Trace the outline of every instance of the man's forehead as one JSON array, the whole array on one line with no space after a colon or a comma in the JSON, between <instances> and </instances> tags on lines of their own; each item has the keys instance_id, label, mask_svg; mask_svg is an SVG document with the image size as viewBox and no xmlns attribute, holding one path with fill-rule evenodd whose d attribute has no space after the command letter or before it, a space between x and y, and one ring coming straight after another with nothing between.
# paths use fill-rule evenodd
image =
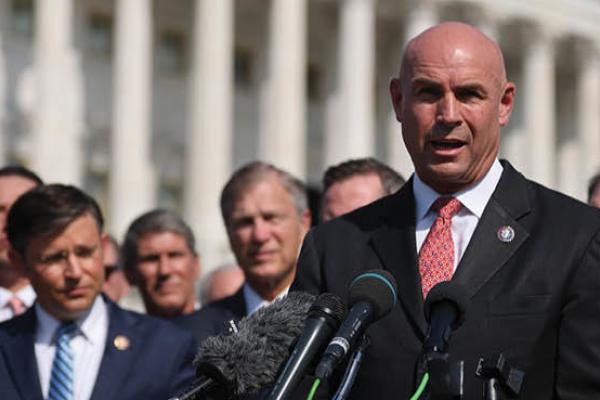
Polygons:
<instances>
[{"instance_id":1,"label":"man's forehead","mask_svg":"<svg viewBox=\"0 0 600 400\"><path fill-rule=\"evenodd\" d=\"M5 199L10 197L13 201L22 194L35 187L36 183L26 178L18 176L0 176L0 198Z\"/></svg>"},{"instance_id":2,"label":"man's forehead","mask_svg":"<svg viewBox=\"0 0 600 400\"><path fill-rule=\"evenodd\" d=\"M86 213L74 219L61 228L57 228L50 232L41 233L31 237L27 247L31 248L33 244L44 249L49 248L56 244L60 244L67 238L75 239L75 243L87 244L97 244L101 245L101 231L95 219L90 214ZM67 233L72 228L77 230Z\"/></svg>"},{"instance_id":3,"label":"man's forehead","mask_svg":"<svg viewBox=\"0 0 600 400\"><path fill-rule=\"evenodd\" d=\"M445 23L427 30L410 41L406 47L402 62L402 68L404 76L411 73L416 66L431 66L451 68L462 67L482 68L499 76L504 77L504 61L500 50L495 42L471 26L458 23Z\"/></svg>"}]
</instances>

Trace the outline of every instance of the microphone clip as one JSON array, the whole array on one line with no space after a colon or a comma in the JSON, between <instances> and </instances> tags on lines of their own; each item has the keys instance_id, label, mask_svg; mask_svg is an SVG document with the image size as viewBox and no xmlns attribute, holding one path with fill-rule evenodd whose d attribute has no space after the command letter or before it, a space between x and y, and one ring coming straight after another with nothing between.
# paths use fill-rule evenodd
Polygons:
<instances>
[{"instance_id":1,"label":"microphone clip","mask_svg":"<svg viewBox=\"0 0 600 400\"><path fill-rule=\"evenodd\" d=\"M512 367L508 362L502 352L498 354L494 354L487 360L481 358L478 363L475 375L485 380L484 389L484 400L497 400L501 399L498 389L502 389L511 397L516 397L520 394L523 381L525 375L523 371Z\"/></svg>"},{"instance_id":2,"label":"microphone clip","mask_svg":"<svg viewBox=\"0 0 600 400\"><path fill-rule=\"evenodd\" d=\"M459 400L463 398L464 375L464 360L454 361L449 360L448 353L432 351L427 353L425 361L427 370L429 374L429 400Z\"/></svg>"}]
</instances>

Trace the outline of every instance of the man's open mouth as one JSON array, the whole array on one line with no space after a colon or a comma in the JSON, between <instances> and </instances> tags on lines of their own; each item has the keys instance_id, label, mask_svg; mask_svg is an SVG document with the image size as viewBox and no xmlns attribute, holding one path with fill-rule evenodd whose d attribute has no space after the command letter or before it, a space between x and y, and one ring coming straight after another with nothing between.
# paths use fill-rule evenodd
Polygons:
<instances>
[{"instance_id":1,"label":"man's open mouth","mask_svg":"<svg viewBox=\"0 0 600 400\"><path fill-rule=\"evenodd\" d=\"M431 144L433 148L437 150L456 149L461 147L465 144L463 142L455 141L432 141Z\"/></svg>"}]
</instances>

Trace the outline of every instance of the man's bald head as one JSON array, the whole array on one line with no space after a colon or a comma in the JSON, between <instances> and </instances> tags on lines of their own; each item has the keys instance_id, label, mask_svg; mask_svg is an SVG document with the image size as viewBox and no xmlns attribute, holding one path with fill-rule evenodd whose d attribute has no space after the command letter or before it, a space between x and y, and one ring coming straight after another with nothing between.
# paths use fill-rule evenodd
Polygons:
<instances>
[{"instance_id":1,"label":"man's bald head","mask_svg":"<svg viewBox=\"0 0 600 400\"><path fill-rule=\"evenodd\" d=\"M413 65L420 63L422 58L429 59L429 54L437 54L445 60L454 57L461 56L465 57L465 61L474 56L489 65L490 69L497 77L500 84L506 83L506 73L503 55L497 43L493 40L471 25L459 22L445 22L429 28L410 40L406 45L403 55L400 74L401 79L409 78Z\"/></svg>"},{"instance_id":2,"label":"man's bald head","mask_svg":"<svg viewBox=\"0 0 600 400\"><path fill-rule=\"evenodd\" d=\"M439 193L450 194L472 186L485 175L497 157L499 146L500 128L508 123L516 90L514 84L507 81L503 57L501 51L496 43L472 26L456 22L445 22L422 32L408 43L403 54L400 77L391 81L390 89L397 118L403 125L403 137L419 178Z\"/></svg>"}]
</instances>

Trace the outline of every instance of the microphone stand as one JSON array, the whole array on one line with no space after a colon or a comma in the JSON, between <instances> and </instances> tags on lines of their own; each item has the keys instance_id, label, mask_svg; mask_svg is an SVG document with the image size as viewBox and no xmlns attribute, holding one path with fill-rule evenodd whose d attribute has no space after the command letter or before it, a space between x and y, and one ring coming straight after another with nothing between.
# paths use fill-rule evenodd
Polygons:
<instances>
[{"instance_id":1,"label":"microphone stand","mask_svg":"<svg viewBox=\"0 0 600 400\"><path fill-rule=\"evenodd\" d=\"M510 366L504 355L502 353L495 354L487 360L481 358L477 366L476 375L484 380L484 389L483 400L499 400L502 398L500 393L502 388L510 397L515 397L520 394L524 376L524 372Z\"/></svg>"},{"instance_id":2,"label":"microphone stand","mask_svg":"<svg viewBox=\"0 0 600 400\"><path fill-rule=\"evenodd\" d=\"M335 394L332 398L332 400L345 400L349 395L365 355L366 349L370 346L371 342L369 336L365 334L361 338L357 348L353 354L346 369L342 380Z\"/></svg>"}]
</instances>

